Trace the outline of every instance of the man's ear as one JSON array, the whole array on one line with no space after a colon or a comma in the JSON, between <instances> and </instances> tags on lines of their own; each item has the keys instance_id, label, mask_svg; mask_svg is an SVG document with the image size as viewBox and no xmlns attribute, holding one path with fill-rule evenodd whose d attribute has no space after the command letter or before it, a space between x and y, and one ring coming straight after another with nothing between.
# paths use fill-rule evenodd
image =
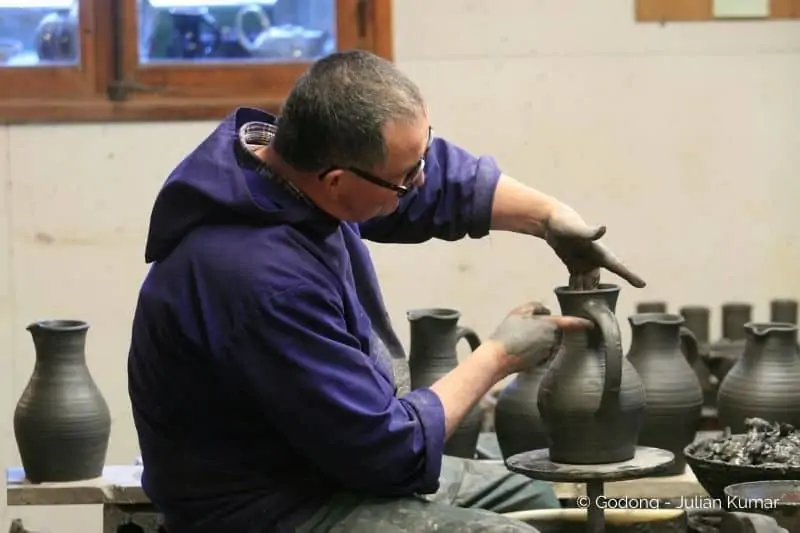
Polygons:
<instances>
[{"instance_id":1,"label":"man's ear","mask_svg":"<svg viewBox=\"0 0 800 533\"><path fill-rule=\"evenodd\" d=\"M331 192L335 192L341 184L344 171L339 169L334 169L320 176L320 180L326 188L331 189Z\"/></svg>"}]
</instances>

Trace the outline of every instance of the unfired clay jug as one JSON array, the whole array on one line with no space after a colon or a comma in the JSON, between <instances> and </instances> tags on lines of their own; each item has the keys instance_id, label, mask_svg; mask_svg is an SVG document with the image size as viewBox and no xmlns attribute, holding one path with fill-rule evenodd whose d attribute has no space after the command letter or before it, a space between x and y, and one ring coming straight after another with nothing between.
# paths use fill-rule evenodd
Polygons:
<instances>
[{"instance_id":1,"label":"unfired clay jug","mask_svg":"<svg viewBox=\"0 0 800 533\"><path fill-rule=\"evenodd\" d=\"M555 462L577 464L605 464L626 461L633 458L645 407L645 392L641 379L629 361L623 356L619 327L614 314L620 288L610 284L600 284L596 290L573 290L567 287L560 287L555 290L563 315L587 318L596 324L594 329L564 332L564 345L550 364L540 386L538 405L548 436L550 459Z\"/></svg>"},{"instance_id":2,"label":"unfired clay jug","mask_svg":"<svg viewBox=\"0 0 800 533\"><path fill-rule=\"evenodd\" d=\"M410 384L412 390L430 386L458 365L456 346L460 339L465 339L473 352L482 344L480 338L472 329L458 326L460 314L457 310L437 308L431 309L415 309L407 312L407 318L410 324L410 345L409 356ZM478 439L482 424L482 416L480 408L476 405L467 415L446 443L444 452L448 455L466 458L474 458Z\"/></svg>"},{"instance_id":3,"label":"unfired clay jug","mask_svg":"<svg viewBox=\"0 0 800 533\"><path fill-rule=\"evenodd\" d=\"M698 356L692 366L703 390L704 405L711 407L715 406L719 380L712 375L707 365L709 351L710 327L710 317L711 313L709 307L689 305L681 308L679 312L685 321L683 325L692 332L697 340Z\"/></svg>"},{"instance_id":4,"label":"unfired clay jug","mask_svg":"<svg viewBox=\"0 0 800 533\"><path fill-rule=\"evenodd\" d=\"M756 416L772 422L785 422L800 428L800 357L797 344L797 326L783 323L749 323L745 326L746 342L744 352L722 382L720 386L717 403L719 420L724 427L730 427L733 433L745 432L744 419Z\"/></svg>"},{"instance_id":5,"label":"unfired clay jug","mask_svg":"<svg viewBox=\"0 0 800 533\"><path fill-rule=\"evenodd\" d=\"M16 407L14 415L14 431L26 477L31 482L68 482L100 477L105 463L111 425L109 409L90 373L85 361L85 342L89 324L75 320L50 320L37 322L28 326L35 346L36 361L33 373Z\"/></svg>"},{"instance_id":6,"label":"unfired clay jug","mask_svg":"<svg viewBox=\"0 0 800 533\"><path fill-rule=\"evenodd\" d=\"M775 299L770 302L770 322L797 324L798 322L798 301L790 299Z\"/></svg>"},{"instance_id":7,"label":"unfired clay jug","mask_svg":"<svg viewBox=\"0 0 800 533\"><path fill-rule=\"evenodd\" d=\"M666 313L668 306L666 302L660 301L644 301L636 304L635 310L636 314L649 313Z\"/></svg>"},{"instance_id":8,"label":"unfired clay jug","mask_svg":"<svg viewBox=\"0 0 800 533\"><path fill-rule=\"evenodd\" d=\"M660 475L678 475L683 473L686 466L683 449L693 441L700 424L703 401L702 388L691 365L698 357L697 341L691 331L683 326L684 318L678 315L659 313L634 314L629 317L632 333L632 341L627 357L642 379L646 394L646 404L643 423L638 440L639 445L670 450L675 456L675 462Z\"/></svg>"},{"instance_id":9,"label":"unfired clay jug","mask_svg":"<svg viewBox=\"0 0 800 533\"><path fill-rule=\"evenodd\" d=\"M547 435L538 408L538 397L540 384L545 375L549 363L549 359L535 367L518 373L511 383L502 390L498 397L494 412L495 422L495 430L502 455L505 460L516 454L537 449L547 448L548 444Z\"/></svg>"},{"instance_id":10,"label":"unfired clay jug","mask_svg":"<svg viewBox=\"0 0 800 533\"><path fill-rule=\"evenodd\" d=\"M745 303L727 303L722 305L722 337L710 346L709 353L706 360L709 370L717 379L721 383L729 371L736 363L743 353L745 344L745 334L744 325L752 320L752 305Z\"/></svg>"}]
</instances>

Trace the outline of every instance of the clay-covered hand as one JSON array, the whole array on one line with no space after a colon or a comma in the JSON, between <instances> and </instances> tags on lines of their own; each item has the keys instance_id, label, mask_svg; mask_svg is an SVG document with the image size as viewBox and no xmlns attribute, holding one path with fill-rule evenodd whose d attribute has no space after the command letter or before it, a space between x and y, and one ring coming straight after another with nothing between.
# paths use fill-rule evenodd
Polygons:
<instances>
[{"instance_id":1,"label":"clay-covered hand","mask_svg":"<svg viewBox=\"0 0 800 533\"><path fill-rule=\"evenodd\" d=\"M578 213L568 206L559 203L544 223L545 229L545 240L566 266L570 273L570 288L583 290L595 288L599 282L601 267L619 276L636 288L641 288L646 285L645 281L620 262L604 245L597 241L606 233L606 226L589 226Z\"/></svg>"},{"instance_id":2,"label":"clay-covered hand","mask_svg":"<svg viewBox=\"0 0 800 533\"><path fill-rule=\"evenodd\" d=\"M594 326L591 321L577 317L553 316L548 308L539 302L529 302L516 308L507 316L490 337L491 340L502 344L505 354L509 356L515 360L513 372L535 366L548 359L561 348L562 330L573 330L590 328Z\"/></svg>"}]
</instances>

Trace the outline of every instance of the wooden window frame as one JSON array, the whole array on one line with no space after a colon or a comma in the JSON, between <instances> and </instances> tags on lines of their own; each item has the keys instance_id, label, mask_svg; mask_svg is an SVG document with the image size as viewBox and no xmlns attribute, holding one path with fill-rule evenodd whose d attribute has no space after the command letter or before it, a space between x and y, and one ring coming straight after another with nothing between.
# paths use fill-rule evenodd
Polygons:
<instances>
[{"instance_id":1,"label":"wooden window frame","mask_svg":"<svg viewBox=\"0 0 800 533\"><path fill-rule=\"evenodd\" d=\"M239 105L251 105L276 113L298 76L309 67L310 62L283 63L277 64L261 63L138 65L136 0L79 0L80 65L65 67L0 67L0 124L132 121L218 120ZM337 34L337 50L357 48L370 51L392 61L392 0L336 0ZM121 57L114 58L113 38L121 38ZM119 96L111 97L110 87L120 87ZM112 2L119 2L120 13L113 13ZM114 20L118 15L120 23L115 25Z\"/></svg>"},{"instance_id":2,"label":"wooden window frame","mask_svg":"<svg viewBox=\"0 0 800 533\"><path fill-rule=\"evenodd\" d=\"M749 21L758 20L775 20L800 19L800 0L770 0L770 13L768 17L741 18L733 18L715 17L713 11L713 0L636 0L635 12L636 22L656 22L660 23L677 22L697 22L743 20Z\"/></svg>"}]
</instances>

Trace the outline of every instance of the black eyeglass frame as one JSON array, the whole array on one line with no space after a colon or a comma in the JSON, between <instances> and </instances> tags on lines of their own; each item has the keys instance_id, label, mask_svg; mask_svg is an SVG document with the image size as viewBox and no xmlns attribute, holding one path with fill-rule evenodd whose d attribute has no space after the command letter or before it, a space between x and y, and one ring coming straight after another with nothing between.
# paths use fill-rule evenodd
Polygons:
<instances>
[{"instance_id":1,"label":"black eyeglass frame","mask_svg":"<svg viewBox=\"0 0 800 533\"><path fill-rule=\"evenodd\" d=\"M428 138L425 150L422 156L410 171L408 171L403 180L403 185L397 185L356 167L346 167L332 166L319 175L319 179L323 179L327 174L335 170L345 170L370 183L383 188L394 191L398 197L402 197L409 193L412 189L408 184L414 180L424 169L425 165L425 161L433 142L434 136L432 126L428 127Z\"/></svg>"}]
</instances>

